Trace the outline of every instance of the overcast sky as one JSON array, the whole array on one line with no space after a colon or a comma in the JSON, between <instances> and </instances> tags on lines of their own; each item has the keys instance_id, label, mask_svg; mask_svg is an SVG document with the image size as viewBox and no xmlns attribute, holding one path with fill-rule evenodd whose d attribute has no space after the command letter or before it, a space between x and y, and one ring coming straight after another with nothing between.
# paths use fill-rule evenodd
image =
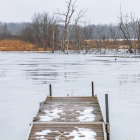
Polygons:
<instances>
[{"instance_id":1,"label":"overcast sky","mask_svg":"<svg viewBox=\"0 0 140 140\"><path fill-rule=\"evenodd\" d=\"M81 9L86 9L87 11L85 19L89 21L94 24L103 23L115 23L119 20L118 19L120 7L121 4L122 10L125 14L126 13L134 12L137 17L140 17L140 0L78 0L76 5L78 6L77 9L77 11ZM50 13L51 14L59 9L61 11L65 10L65 1L67 0L0 0L0 21L7 22L16 22L31 21L31 18L34 13L41 12L45 11Z\"/></svg>"}]
</instances>

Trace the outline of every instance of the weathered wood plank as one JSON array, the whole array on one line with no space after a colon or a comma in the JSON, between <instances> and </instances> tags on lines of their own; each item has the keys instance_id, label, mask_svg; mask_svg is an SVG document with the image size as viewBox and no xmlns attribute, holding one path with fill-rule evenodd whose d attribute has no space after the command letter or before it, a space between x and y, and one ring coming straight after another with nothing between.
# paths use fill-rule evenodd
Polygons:
<instances>
[{"instance_id":1,"label":"weathered wood plank","mask_svg":"<svg viewBox=\"0 0 140 140\"><path fill-rule=\"evenodd\" d=\"M104 130L103 128L104 122L99 103L96 97L51 97L53 98L48 98L43 102L33 123L32 129L28 140L67 140L72 139L77 136L83 139L87 139L88 138L90 140L89 137L91 134L91 137L97 140L104 140Z\"/></svg>"},{"instance_id":2,"label":"weathered wood plank","mask_svg":"<svg viewBox=\"0 0 140 140\"><path fill-rule=\"evenodd\" d=\"M72 137L68 137L71 132L76 131L78 132L76 133L79 133L78 129L83 129L92 131L96 133L95 139L96 138L98 140L98 138L102 139L103 140L104 135L103 130L102 124L85 124L75 125L71 124L65 125L56 124L52 125L36 124L35 123L30 134L30 136L29 140L30 140L34 138L34 140L39 137L44 136L42 137L47 139L50 138L54 139L58 136L61 136L58 138L63 138L65 140L66 138L66 140L71 138ZM44 131L46 130L51 131L48 134L44 135L37 134L38 132L42 132Z\"/></svg>"}]
</instances>

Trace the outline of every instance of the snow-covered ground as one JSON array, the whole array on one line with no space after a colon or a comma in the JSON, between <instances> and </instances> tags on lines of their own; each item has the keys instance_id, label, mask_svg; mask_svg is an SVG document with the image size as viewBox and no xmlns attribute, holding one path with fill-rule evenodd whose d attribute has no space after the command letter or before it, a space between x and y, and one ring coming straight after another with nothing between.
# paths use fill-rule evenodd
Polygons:
<instances>
[{"instance_id":1,"label":"snow-covered ground","mask_svg":"<svg viewBox=\"0 0 140 140\"><path fill-rule=\"evenodd\" d=\"M116 56L115 54L111 55L95 55L69 54L71 55L56 54L24 52L8 52L1 52L0 55L0 140L25 140L27 137L30 130L30 124L33 118L36 114L38 110L39 103L44 100L49 93L48 84L52 84L53 91L53 96L87 96L91 95L91 81L93 80L95 83L95 92L98 96L100 101L103 112L104 113L104 96L107 92L109 95L110 118L111 130L111 140L123 140L132 139L139 140L140 134L139 135L140 127L140 60L139 56L128 55L122 56L120 55Z\"/></svg>"}]
</instances>

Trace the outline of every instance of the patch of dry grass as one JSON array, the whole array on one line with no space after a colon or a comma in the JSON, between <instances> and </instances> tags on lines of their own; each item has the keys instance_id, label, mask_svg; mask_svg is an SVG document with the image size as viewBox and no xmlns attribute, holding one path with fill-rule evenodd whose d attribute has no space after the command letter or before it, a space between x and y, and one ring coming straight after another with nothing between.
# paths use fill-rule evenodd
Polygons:
<instances>
[{"instance_id":1,"label":"patch of dry grass","mask_svg":"<svg viewBox=\"0 0 140 140\"><path fill-rule=\"evenodd\" d=\"M35 45L30 43L18 40L1 40L0 43L0 51L34 51L35 49Z\"/></svg>"}]
</instances>

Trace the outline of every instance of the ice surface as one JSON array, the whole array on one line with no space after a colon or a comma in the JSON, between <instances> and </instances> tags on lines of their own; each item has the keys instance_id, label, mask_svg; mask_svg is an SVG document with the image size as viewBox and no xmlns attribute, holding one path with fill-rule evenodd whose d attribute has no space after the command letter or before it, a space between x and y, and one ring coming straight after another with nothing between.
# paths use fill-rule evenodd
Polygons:
<instances>
[{"instance_id":1,"label":"ice surface","mask_svg":"<svg viewBox=\"0 0 140 140\"><path fill-rule=\"evenodd\" d=\"M30 130L30 124L32 120L36 115L37 111L38 111L39 103L46 99L44 98L49 95L49 90L48 85L52 83L52 92L53 96L87 96L91 95L91 81L95 81L95 93L98 94L99 100L104 114L105 114L104 107L104 97L105 93L109 93L109 104L111 136L111 140L118 140L122 139L125 140L129 138L139 140L140 112L140 56L128 55L91 55L82 55L72 54L68 55L58 54L36 53L28 52L5 52L1 52L0 55L0 125L0 140L24 140L28 137L28 133Z\"/></svg>"}]
</instances>

